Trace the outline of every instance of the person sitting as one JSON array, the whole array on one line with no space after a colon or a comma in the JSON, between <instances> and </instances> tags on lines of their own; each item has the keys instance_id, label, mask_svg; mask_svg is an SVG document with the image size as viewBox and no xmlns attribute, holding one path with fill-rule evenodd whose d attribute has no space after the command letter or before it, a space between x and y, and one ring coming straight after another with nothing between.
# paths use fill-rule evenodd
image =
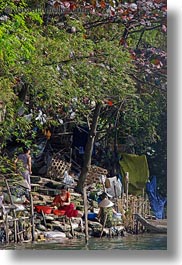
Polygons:
<instances>
[{"instance_id":1,"label":"person sitting","mask_svg":"<svg viewBox=\"0 0 182 265\"><path fill-rule=\"evenodd\" d=\"M52 204L55 208L56 209L65 211L65 215L68 217L81 217L84 215L80 211L75 209L75 207L74 203L71 202L71 198L70 191L69 193L66 185L63 185L60 190L60 194L56 195L54 199Z\"/></svg>"},{"instance_id":2,"label":"person sitting","mask_svg":"<svg viewBox=\"0 0 182 265\"><path fill-rule=\"evenodd\" d=\"M97 218L102 225L108 228L109 228L113 226L113 214L114 214L118 213L114 210L113 205L114 205L112 201L109 200L107 195L108 194L104 193L102 195L102 200L99 204L98 206L100 207Z\"/></svg>"}]
</instances>

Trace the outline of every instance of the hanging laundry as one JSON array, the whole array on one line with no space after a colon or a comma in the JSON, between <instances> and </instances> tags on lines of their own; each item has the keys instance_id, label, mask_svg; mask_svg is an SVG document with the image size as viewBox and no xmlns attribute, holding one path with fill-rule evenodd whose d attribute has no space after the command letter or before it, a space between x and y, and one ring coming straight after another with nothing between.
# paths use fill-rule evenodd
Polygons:
<instances>
[{"instance_id":1,"label":"hanging laundry","mask_svg":"<svg viewBox=\"0 0 182 265\"><path fill-rule=\"evenodd\" d=\"M121 167L121 171L123 178L123 182L124 186L126 185L125 180L126 171L127 172L129 172L129 193L135 195L141 195L142 193L143 188L145 188L145 185L149 177L149 172L147 160L145 155L140 155L122 153L121 155L121 159L119 162Z\"/></svg>"}]
</instances>

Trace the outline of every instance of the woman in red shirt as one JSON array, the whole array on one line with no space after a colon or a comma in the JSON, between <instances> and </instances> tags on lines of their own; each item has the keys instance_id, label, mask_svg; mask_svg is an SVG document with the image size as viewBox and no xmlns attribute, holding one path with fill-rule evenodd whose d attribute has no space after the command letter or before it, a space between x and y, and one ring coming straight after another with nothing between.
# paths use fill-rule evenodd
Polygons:
<instances>
[{"instance_id":1,"label":"woman in red shirt","mask_svg":"<svg viewBox=\"0 0 182 265\"><path fill-rule=\"evenodd\" d=\"M58 210L64 210L67 217L80 217L80 213L79 211L75 209L75 205L72 203L71 202L71 198L70 194L67 190L67 187L65 185L61 187L61 189L60 194L56 195L53 201L52 205L57 207Z\"/></svg>"}]
</instances>

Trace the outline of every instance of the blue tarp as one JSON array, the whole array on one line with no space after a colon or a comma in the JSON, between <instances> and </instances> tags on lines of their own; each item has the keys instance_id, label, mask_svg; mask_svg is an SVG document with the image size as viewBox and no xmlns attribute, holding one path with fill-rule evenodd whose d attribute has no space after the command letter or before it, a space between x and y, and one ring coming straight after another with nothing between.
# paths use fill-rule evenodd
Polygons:
<instances>
[{"instance_id":1,"label":"blue tarp","mask_svg":"<svg viewBox=\"0 0 182 265\"><path fill-rule=\"evenodd\" d=\"M72 145L75 149L75 146L78 150L79 154L84 154L85 150L85 147L87 142L89 130L88 127L85 127L81 126L79 127L75 127L73 131L73 140Z\"/></svg>"},{"instance_id":2,"label":"blue tarp","mask_svg":"<svg viewBox=\"0 0 182 265\"><path fill-rule=\"evenodd\" d=\"M85 152L85 148L87 143L89 132L89 128L87 127L82 126L78 126L74 128L73 133L73 138L72 147L77 149L78 153L81 155L83 155ZM95 143L93 147L93 153L91 154L95 155Z\"/></svg>"},{"instance_id":3,"label":"blue tarp","mask_svg":"<svg viewBox=\"0 0 182 265\"><path fill-rule=\"evenodd\" d=\"M157 191L157 187L156 176L153 176L151 180L146 183L146 192L147 192L150 203L151 208L154 213L155 217L158 219L163 219L164 217L164 207L166 203L167 199L160 196Z\"/></svg>"}]
</instances>

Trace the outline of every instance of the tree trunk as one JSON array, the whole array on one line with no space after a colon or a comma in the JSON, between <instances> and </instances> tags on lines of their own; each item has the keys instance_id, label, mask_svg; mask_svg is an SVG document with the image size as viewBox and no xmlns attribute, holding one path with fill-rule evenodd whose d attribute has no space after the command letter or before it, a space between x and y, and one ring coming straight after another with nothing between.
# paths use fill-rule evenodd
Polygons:
<instances>
[{"instance_id":1,"label":"tree trunk","mask_svg":"<svg viewBox=\"0 0 182 265\"><path fill-rule=\"evenodd\" d=\"M117 111L117 113L115 121L114 130L115 128L114 141L114 159L112 173L114 175L118 175L116 174L120 173L119 159L118 156L118 123L120 115L121 110L123 103L123 101L122 101Z\"/></svg>"},{"instance_id":2,"label":"tree trunk","mask_svg":"<svg viewBox=\"0 0 182 265\"><path fill-rule=\"evenodd\" d=\"M81 172L76 189L79 192L83 192L83 188L85 180L87 176L88 171L91 164L91 160L93 149L94 142L96 134L96 130L100 113L101 107L102 106L101 103L97 103L94 111L93 118L90 131L88 137L87 144L86 144L84 157L83 166Z\"/></svg>"}]
</instances>

